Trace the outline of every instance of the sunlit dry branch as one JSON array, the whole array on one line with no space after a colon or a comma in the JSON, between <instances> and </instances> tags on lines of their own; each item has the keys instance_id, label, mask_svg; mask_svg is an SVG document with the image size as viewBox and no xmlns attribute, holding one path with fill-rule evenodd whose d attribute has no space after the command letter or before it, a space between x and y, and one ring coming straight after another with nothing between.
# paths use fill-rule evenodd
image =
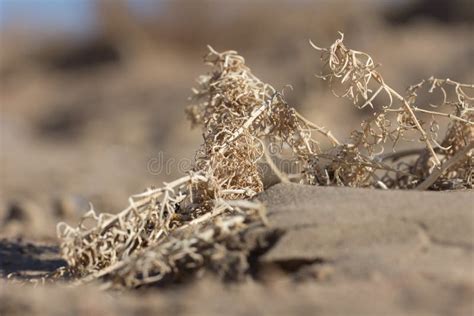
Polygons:
<instances>
[{"instance_id":1,"label":"sunlit dry branch","mask_svg":"<svg viewBox=\"0 0 474 316\"><path fill-rule=\"evenodd\" d=\"M350 99L360 109L368 106L373 109L373 116L361 123L361 129L352 132L351 141L335 154L333 161L339 161L325 170L323 174L334 175L334 182L321 175L321 171L309 172L314 180L320 178L319 184L333 183L352 186L373 186L382 179L385 186L395 188L414 188L433 172L447 171L443 165L454 153L473 142L472 129L474 128L472 98L466 91L474 86L447 79L430 78L408 88L406 98L397 92L387 84L371 56L365 53L347 48L343 42L343 33L340 38L328 48L321 48L310 42L315 49L321 52L321 57L329 71L319 77L329 81L332 91L338 96ZM425 144L425 150L417 151L418 159L411 164L405 162L392 166L387 174L380 179L374 172L381 169L377 165L382 157L393 156L402 156L383 153L389 143L394 154L399 143L415 141L409 135L412 130L419 134L419 140ZM431 110L416 104L419 89L426 89L430 94L439 89L444 97L439 106L427 105L433 107L449 107L451 111ZM464 174L472 174L472 164L468 165L471 159L461 159L468 162L455 173L451 172L448 178L455 179L461 187L472 187L472 179ZM444 126L450 125L447 136L451 134L449 142L439 137L440 125L437 119L447 119ZM375 106L376 98L384 94L389 99L387 104ZM343 86L344 92L340 95L335 92L334 82ZM454 99L450 100L447 88L453 88ZM433 117L429 123L425 121L422 115ZM341 168L338 164L343 165L350 162L351 168ZM467 151L466 156L472 157L471 151ZM434 182L430 186L438 187ZM341 178L341 173L347 175ZM343 154L347 158L340 158ZM399 107L395 107L398 102Z\"/></svg>"},{"instance_id":2,"label":"sunlit dry branch","mask_svg":"<svg viewBox=\"0 0 474 316\"><path fill-rule=\"evenodd\" d=\"M121 212L115 215L104 213L97 215L93 208L84 215L78 227L74 228L64 223L58 224L58 235L62 242L61 247L63 255L68 261L69 266L85 272L99 270L119 261L128 256L134 251L150 245L164 237L170 230L194 219L201 214L209 212L213 205L201 203L199 209L194 205L194 201L199 199L208 200L202 194L212 194L207 186L207 179L201 175L195 174L176 180L157 189L152 188L141 194L134 195L129 198L129 206Z\"/></svg>"}]
</instances>

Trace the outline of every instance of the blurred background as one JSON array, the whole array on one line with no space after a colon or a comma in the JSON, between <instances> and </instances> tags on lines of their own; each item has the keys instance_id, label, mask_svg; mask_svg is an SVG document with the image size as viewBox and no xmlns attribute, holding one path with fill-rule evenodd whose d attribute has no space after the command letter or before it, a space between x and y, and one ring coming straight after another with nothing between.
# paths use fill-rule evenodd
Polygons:
<instances>
[{"instance_id":1,"label":"blurred background","mask_svg":"<svg viewBox=\"0 0 474 316\"><path fill-rule=\"evenodd\" d=\"M366 113L356 110L348 101L335 99L325 83L314 77L321 72L319 54L308 46L308 38L320 46L329 46L338 36L338 31L344 32L347 43L351 48L368 52L380 63L386 82L403 92L408 86L432 75L472 83L474 51L473 33L474 7L472 0L411 0L311 1L307 0L259 1L81 0L0 0L0 236L28 235L37 238L54 238L54 225L59 219L74 223L87 208L90 200L99 211L116 212L125 206L129 195L180 176L185 164L178 162L191 160L200 143L200 131L191 130L184 113L195 77L209 70L201 64L208 43L220 51L232 49L243 55L255 74L279 90L289 83L295 88L288 95L289 102L313 121L330 128L340 138L344 139Z\"/></svg>"}]
</instances>

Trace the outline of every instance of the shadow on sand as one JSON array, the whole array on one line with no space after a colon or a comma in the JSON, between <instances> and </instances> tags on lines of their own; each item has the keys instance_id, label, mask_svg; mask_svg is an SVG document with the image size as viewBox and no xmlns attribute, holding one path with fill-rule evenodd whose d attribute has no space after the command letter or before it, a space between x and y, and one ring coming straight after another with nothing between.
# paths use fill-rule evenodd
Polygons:
<instances>
[{"instance_id":1,"label":"shadow on sand","mask_svg":"<svg viewBox=\"0 0 474 316\"><path fill-rule=\"evenodd\" d=\"M58 246L44 245L37 245L19 240L12 240L0 239L0 277L5 277L11 273L13 273L19 277L24 277L34 275L38 275L44 273L51 272L60 267L66 265L66 262L60 258Z\"/></svg>"}]
</instances>

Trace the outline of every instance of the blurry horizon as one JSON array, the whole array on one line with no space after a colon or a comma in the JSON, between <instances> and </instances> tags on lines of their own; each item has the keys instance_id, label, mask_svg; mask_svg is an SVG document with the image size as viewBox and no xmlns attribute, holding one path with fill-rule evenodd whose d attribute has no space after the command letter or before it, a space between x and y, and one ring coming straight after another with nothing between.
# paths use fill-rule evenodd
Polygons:
<instances>
[{"instance_id":1,"label":"blurry horizon","mask_svg":"<svg viewBox=\"0 0 474 316\"><path fill-rule=\"evenodd\" d=\"M96 13L96 6L99 1L93 0L0 0L0 31L13 31L30 32L34 31L39 32L45 35L58 34L89 35L97 31L99 27L98 23L100 18ZM140 16L145 16L150 13L149 8L156 12L156 10L163 1L143 0L129 0L124 2L134 13Z\"/></svg>"},{"instance_id":2,"label":"blurry horizon","mask_svg":"<svg viewBox=\"0 0 474 316\"><path fill-rule=\"evenodd\" d=\"M96 6L100 1L92 0L0 0L0 32L19 31L25 33L33 32L47 36L53 34L70 34L79 36L90 35L98 31L100 18L96 13ZM170 0L124 0L119 2L126 5L137 18L156 17L160 10L161 6L170 4ZM394 6L410 2L412 0L361 0L365 4L370 3L374 6L379 6L383 7ZM281 3L290 2L297 5L304 5L311 2L307 0L280 1ZM321 5L331 3L330 0L311 1L312 5ZM253 4L260 5L264 1L258 1ZM241 5L245 1L235 2Z\"/></svg>"}]
</instances>

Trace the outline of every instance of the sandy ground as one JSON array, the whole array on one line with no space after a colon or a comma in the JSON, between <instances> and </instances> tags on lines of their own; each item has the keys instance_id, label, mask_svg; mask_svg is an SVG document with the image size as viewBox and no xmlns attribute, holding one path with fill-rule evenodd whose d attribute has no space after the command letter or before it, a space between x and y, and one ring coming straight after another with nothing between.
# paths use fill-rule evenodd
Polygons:
<instances>
[{"instance_id":1,"label":"sandy ground","mask_svg":"<svg viewBox=\"0 0 474 316\"><path fill-rule=\"evenodd\" d=\"M418 1L431 12L424 12L419 6L404 12L393 9L381 11L370 1L325 1L304 7L294 6L292 0L280 5L235 3L235 16L221 20L222 8L214 2L170 2L164 18L139 24L107 0L98 9L102 27L94 37L82 39L66 37L50 38L21 33L1 34L0 83L0 315L157 315L260 315L474 315L474 194L470 192L401 192L275 185L258 197L267 203L270 224L283 232L279 240L252 264L256 273L242 284L221 284L210 275L184 286L119 293L102 292L98 283L78 288L59 283L35 287L6 282L7 275L14 272L18 278L42 275L66 264L59 255L54 225L61 220L74 225L92 202L97 211L118 212L127 204L127 196L183 175L201 141L200 130L190 130L184 112L195 78L209 69L200 64L208 43L218 50L234 49L240 52L256 75L280 89L291 83L293 90L287 92L288 101L312 121L331 129L339 139L345 139L368 113L356 110L347 100L335 99L325 83L313 76L322 70L318 54L308 46L308 38L323 46L330 45L342 30L350 47L372 54L389 84L402 93L409 85L433 75L470 83L474 82L472 27L470 11L461 6L453 12L442 7L448 3L469 3L464 0L448 1ZM153 159L161 159L161 170L149 168ZM444 21L435 15L449 16L451 20Z\"/></svg>"},{"instance_id":2,"label":"sandy ground","mask_svg":"<svg viewBox=\"0 0 474 316\"><path fill-rule=\"evenodd\" d=\"M154 315L158 314L191 315L291 315L460 315L472 315L474 308L474 200L473 192L411 192L340 188L330 188L277 184L257 198L267 204L270 226L281 230L282 234L278 241L254 263L255 275L242 284L220 284L209 274L193 282L165 289L150 289L124 293L108 293L99 291L100 284L72 288L62 284L33 287L2 282L0 289L0 315L61 315L65 313L77 315ZM0 244L0 272L4 278L7 273L15 272L19 275L33 275L54 269L63 264L54 246L2 240Z\"/></svg>"}]
</instances>

